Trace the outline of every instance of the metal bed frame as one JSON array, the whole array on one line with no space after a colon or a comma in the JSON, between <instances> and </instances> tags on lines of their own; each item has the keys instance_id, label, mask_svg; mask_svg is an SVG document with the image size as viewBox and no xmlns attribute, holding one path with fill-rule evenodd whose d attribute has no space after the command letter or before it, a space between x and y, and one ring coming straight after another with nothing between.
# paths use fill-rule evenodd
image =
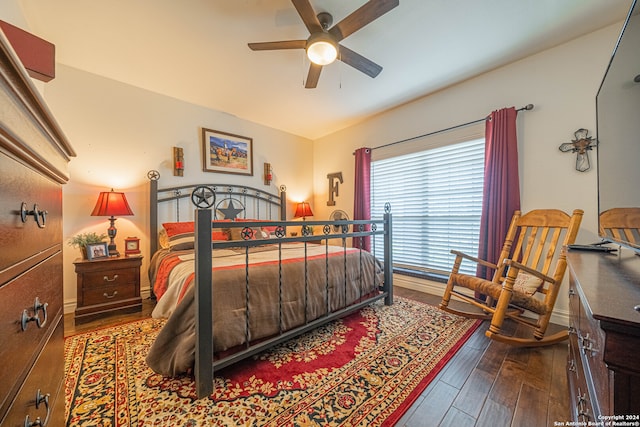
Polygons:
<instances>
[{"instance_id":1,"label":"metal bed frame","mask_svg":"<svg viewBox=\"0 0 640 427\"><path fill-rule=\"evenodd\" d=\"M198 398L209 396L214 392L214 371L228 366L358 310L380 299L387 305L393 304L392 246L392 217L389 204L385 205L384 219L375 220L305 221L303 225L299 222L286 221L286 192L284 187L280 187L280 194L276 195L252 187L224 184L209 184L187 185L162 189L158 188L158 174L148 173L150 181L150 240L151 256L158 248L158 207L160 203L175 201L190 197L195 207L195 260L196 348L194 373ZM224 357L215 360L213 344L213 290L211 285L216 273L212 271L212 248L245 247L248 261L249 248L260 245L305 242L305 317L307 292L306 275L307 262L306 255L306 245L310 243L329 244L329 239L342 239L344 250L346 272L346 238L363 238L382 234L384 245L384 282L378 285L379 291L373 295L362 295L362 289L358 300L353 304L334 311L329 310L329 283L327 274L325 298L327 313L319 318L307 321L302 325L286 331L280 327L280 334L256 343L250 343L249 328L246 329L246 348ZM227 198L244 198L248 200L258 200L268 214L268 220L222 223L213 222L219 208L216 202L218 195ZM211 243L212 228L242 227L241 236L246 240ZM275 227L275 237L252 241L250 234L245 232L260 226ZM286 227L301 227L301 236L286 236ZM249 279L247 274L246 284L247 306L245 318L249 323ZM322 234L311 234L309 226L322 226ZM271 220L272 213L277 213L278 219ZM176 208L176 216L179 221L179 208ZM283 284L280 280L280 293Z\"/></svg>"}]
</instances>

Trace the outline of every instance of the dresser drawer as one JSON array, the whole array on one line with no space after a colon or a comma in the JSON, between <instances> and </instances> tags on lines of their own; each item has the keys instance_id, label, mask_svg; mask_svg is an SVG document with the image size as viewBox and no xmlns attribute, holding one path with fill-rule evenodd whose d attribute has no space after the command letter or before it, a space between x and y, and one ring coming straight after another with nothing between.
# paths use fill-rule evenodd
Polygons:
<instances>
[{"instance_id":1,"label":"dresser drawer","mask_svg":"<svg viewBox=\"0 0 640 427\"><path fill-rule=\"evenodd\" d=\"M0 415L8 404L6 400L15 394L19 385L23 382L36 358L43 347L54 323L62 316L62 293L60 287L62 272L62 255L58 253L20 275L0 288L0 335L2 342L0 349L0 366L9 368L0 369L0 397L6 401L0 401ZM26 328L22 329L21 318L25 309L27 317L34 316L34 304L37 297L41 304L46 304L47 320L39 328L35 321L30 321L25 324ZM42 309L37 312L39 320L44 321L44 314ZM59 371L58 367L54 367L53 371Z\"/></svg>"},{"instance_id":2,"label":"dresser drawer","mask_svg":"<svg viewBox=\"0 0 640 427\"><path fill-rule=\"evenodd\" d=\"M588 391L587 380L584 368L580 354L580 344L578 336L572 333L569 339L569 348L567 372L567 377L569 385L570 397L570 402L572 410L572 419L584 422L595 421L591 396Z\"/></svg>"},{"instance_id":3,"label":"dresser drawer","mask_svg":"<svg viewBox=\"0 0 640 427\"><path fill-rule=\"evenodd\" d=\"M598 402L594 404L595 416L610 414L605 390L609 390L609 371L604 361L604 352L605 338L604 333L599 326L599 322L589 315L587 308L583 305L580 312L580 326L578 332L580 357L587 373L588 371L587 381L591 394L599 396Z\"/></svg>"},{"instance_id":4,"label":"dresser drawer","mask_svg":"<svg viewBox=\"0 0 640 427\"><path fill-rule=\"evenodd\" d=\"M64 373L63 369L52 369L52 367L64 366L64 342L63 321L60 315L56 328L25 381L20 391L13 402L6 417L2 422L2 426L13 427L24 426L27 414L30 422L34 423L38 417L43 423L47 417L47 405L50 412L47 426L64 426L64 405L59 405L59 400L64 400L64 394L62 388ZM42 401L36 409L35 405L39 390L42 397L47 395L48 405Z\"/></svg>"},{"instance_id":5,"label":"dresser drawer","mask_svg":"<svg viewBox=\"0 0 640 427\"><path fill-rule=\"evenodd\" d=\"M61 186L20 163L0 151L0 169L2 173L2 197L0 197L0 260L0 272L17 263L60 243L62 239L62 205ZM20 213L23 202L27 210L33 210L36 204L39 211L47 211L45 218L38 216L41 227L37 224L33 215L28 215L23 223Z\"/></svg>"},{"instance_id":6,"label":"dresser drawer","mask_svg":"<svg viewBox=\"0 0 640 427\"><path fill-rule=\"evenodd\" d=\"M569 298L569 323L570 333L575 333L579 328L580 316L581 310L582 312L580 297L576 289L576 287L572 280L570 281L568 294Z\"/></svg>"}]
</instances>

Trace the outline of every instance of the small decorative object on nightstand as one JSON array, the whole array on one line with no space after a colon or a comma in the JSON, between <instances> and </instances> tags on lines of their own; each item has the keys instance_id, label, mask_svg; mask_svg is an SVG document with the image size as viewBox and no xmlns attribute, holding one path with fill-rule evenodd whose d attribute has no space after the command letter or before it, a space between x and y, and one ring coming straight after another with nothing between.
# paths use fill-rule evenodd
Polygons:
<instances>
[{"instance_id":1,"label":"small decorative object on nightstand","mask_svg":"<svg viewBox=\"0 0 640 427\"><path fill-rule=\"evenodd\" d=\"M131 256L127 257L107 257L90 261L78 259L74 262L77 279L77 307L75 313L75 323L83 323L108 314L140 311L142 307L142 301L140 295L140 268L142 261L142 256Z\"/></svg>"},{"instance_id":2,"label":"small decorative object on nightstand","mask_svg":"<svg viewBox=\"0 0 640 427\"><path fill-rule=\"evenodd\" d=\"M126 257L139 255L141 253L139 243L140 245L140 241L139 238L135 237L127 237L125 240L125 255Z\"/></svg>"}]
</instances>

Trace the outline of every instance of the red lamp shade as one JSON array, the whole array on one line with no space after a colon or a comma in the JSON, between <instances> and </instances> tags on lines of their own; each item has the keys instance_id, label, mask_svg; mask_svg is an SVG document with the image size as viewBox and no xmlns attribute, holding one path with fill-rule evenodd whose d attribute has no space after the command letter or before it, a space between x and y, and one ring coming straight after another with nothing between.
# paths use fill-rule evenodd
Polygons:
<instances>
[{"instance_id":1,"label":"red lamp shade","mask_svg":"<svg viewBox=\"0 0 640 427\"><path fill-rule=\"evenodd\" d=\"M114 192L113 189L109 192L101 192L94 208L90 216L127 216L134 215L125 197L124 193L120 192Z\"/></svg>"},{"instance_id":2,"label":"red lamp shade","mask_svg":"<svg viewBox=\"0 0 640 427\"><path fill-rule=\"evenodd\" d=\"M117 230L115 226L115 216L129 216L134 214L129 206L124 193L120 192L114 192L113 189L109 192L101 192L94 208L90 216L109 216L110 226L107 231L110 239L110 242L108 246L110 256L119 256L114 239L117 233Z\"/></svg>"},{"instance_id":3,"label":"red lamp shade","mask_svg":"<svg viewBox=\"0 0 640 427\"><path fill-rule=\"evenodd\" d=\"M297 204L296 209L294 214L294 218L300 218L300 217L304 218L309 216L313 216L313 213L308 202L302 202Z\"/></svg>"}]
</instances>

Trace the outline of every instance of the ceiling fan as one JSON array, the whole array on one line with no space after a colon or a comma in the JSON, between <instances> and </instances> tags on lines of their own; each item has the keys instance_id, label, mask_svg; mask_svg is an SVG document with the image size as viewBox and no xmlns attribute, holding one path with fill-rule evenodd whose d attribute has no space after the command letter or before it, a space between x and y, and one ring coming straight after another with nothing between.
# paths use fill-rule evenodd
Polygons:
<instances>
[{"instance_id":1,"label":"ceiling fan","mask_svg":"<svg viewBox=\"0 0 640 427\"><path fill-rule=\"evenodd\" d=\"M260 50L305 49L311 62L305 85L305 88L316 88L322 68L337 59L374 78L382 71L381 66L340 44L343 39L362 28L399 5L399 0L371 0L349 15L332 27L333 17L327 12L316 13L308 0L291 0L310 34L309 38L305 40L294 40L267 42L248 43L249 48L255 51Z\"/></svg>"}]
</instances>

